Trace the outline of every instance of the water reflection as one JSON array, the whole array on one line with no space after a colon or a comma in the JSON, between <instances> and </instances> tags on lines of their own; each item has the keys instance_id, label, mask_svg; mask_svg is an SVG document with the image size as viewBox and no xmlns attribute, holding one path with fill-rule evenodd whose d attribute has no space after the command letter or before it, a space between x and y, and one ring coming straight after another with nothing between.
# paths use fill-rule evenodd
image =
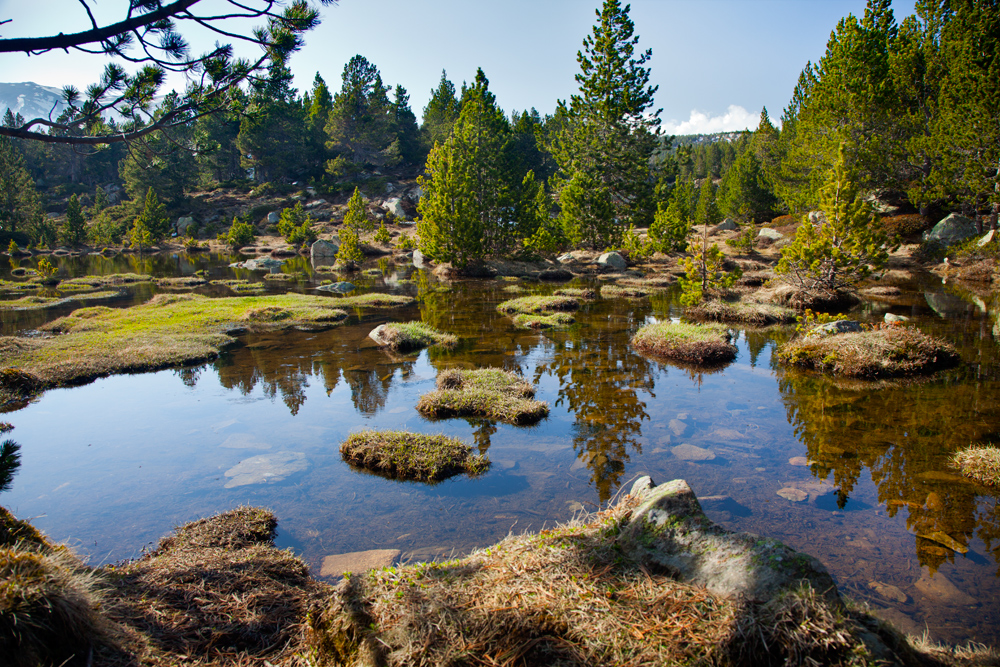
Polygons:
<instances>
[{"instance_id":1,"label":"water reflection","mask_svg":"<svg viewBox=\"0 0 1000 667\"><path fill-rule=\"evenodd\" d=\"M8 439L0 443L0 492L8 491L12 486L14 476L21 465L20 454L20 445L11 439Z\"/></svg>"}]
</instances>

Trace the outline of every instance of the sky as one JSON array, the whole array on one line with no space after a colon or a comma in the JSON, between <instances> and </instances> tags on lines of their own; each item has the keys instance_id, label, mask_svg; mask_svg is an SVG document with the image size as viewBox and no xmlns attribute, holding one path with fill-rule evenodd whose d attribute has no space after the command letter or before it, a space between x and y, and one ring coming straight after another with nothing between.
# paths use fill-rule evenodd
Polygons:
<instances>
[{"instance_id":1,"label":"sky","mask_svg":"<svg viewBox=\"0 0 1000 667\"><path fill-rule=\"evenodd\" d=\"M334 92L339 89L344 64L358 53L378 67L386 84L405 86L418 119L444 69L457 87L474 79L478 66L485 71L499 106L508 112L535 107L541 114L552 113L558 101L576 93L577 54L595 22L599 0L506 0L502 3L467 0L344 0L322 9L322 25L306 35L306 46L292 57L290 64L299 93L309 90L318 71ZM662 108L663 129L671 135L741 130L756 127L762 106L777 123L805 63L822 57L828 37L842 16L863 14L865 0L632 0L630 13L641 50L652 48L651 83L658 86L655 108ZM28 57L20 54L0 54L0 79L6 82L32 81L47 86L75 85L81 90L98 79L106 61L102 56L57 52ZM36 36L85 30L89 25L79 0L0 0L0 20L13 19L0 27L0 37ZM86 0L100 23L120 20L128 0ZM214 38L186 31L196 53L209 49ZM894 0L893 7L897 22L913 12L913 0ZM218 6L222 0L204 0L194 8Z\"/></svg>"}]
</instances>

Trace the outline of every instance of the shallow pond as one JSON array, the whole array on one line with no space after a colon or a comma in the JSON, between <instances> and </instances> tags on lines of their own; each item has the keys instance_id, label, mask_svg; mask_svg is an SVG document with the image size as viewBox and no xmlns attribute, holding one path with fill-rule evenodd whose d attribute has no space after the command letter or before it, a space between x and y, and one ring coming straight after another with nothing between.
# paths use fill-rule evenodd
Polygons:
<instances>
[{"instance_id":1,"label":"shallow pond","mask_svg":"<svg viewBox=\"0 0 1000 667\"><path fill-rule=\"evenodd\" d=\"M738 360L716 373L696 372L638 356L627 341L642 323L680 314L673 291L642 300L597 300L586 305L568 330L540 333L517 330L494 310L497 303L520 293L549 293L554 285L504 281L437 282L421 271L383 261L371 275L351 277L361 290L395 291L419 297L413 307L387 311L356 310L347 324L324 332L293 332L252 336L217 361L199 367L102 379L84 386L50 391L28 406L4 417L16 426L11 436L22 445L22 465L0 502L59 540L66 540L95 564L134 557L177 525L242 504L265 505L280 517L279 545L293 547L318 573L324 556L371 549L399 549L403 561L456 555L497 541L512 531L535 530L606 502L643 473L659 482L682 477L692 485L710 517L727 527L777 538L824 561L848 596L867 603L907 633L928 629L936 640L1000 643L1000 509L997 492L958 478L947 462L950 452L965 445L1000 441L1000 367L994 306L928 278L912 281L893 303L866 303L851 316L876 321L887 311L911 316L924 331L950 339L962 351L962 367L913 383L866 385L784 370L772 363L773 347L791 335L789 329L738 332ZM455 478L434 486L391 481L356 471L341 461L337 448L347 433L365 428L401 428L462 437L490 456L494 466L482 479ZM431 390L440 369L497 366L518 371L537 384L537 396L553 408L549 418L530 428L462 420L429 422L413 409L420 395ZM59 258L63 274L140 272L173 277L206 270L211 278L263 278L228 266L230 257L170 255L151 258ZM419 319L462 338L458 349L397 357L378 349L366 336L375 325L389 320ZM6 333L32 329L73 307L2 313ZM330 275L314 275L303 258L293 258L282 270L305 272L302 280L268 285L269 290L311 290ZM107 305L128 306L163 290L148 283L128 287ZM225 288L202 287L204 294L229 294Z\"/></svg>"}]
</instances>

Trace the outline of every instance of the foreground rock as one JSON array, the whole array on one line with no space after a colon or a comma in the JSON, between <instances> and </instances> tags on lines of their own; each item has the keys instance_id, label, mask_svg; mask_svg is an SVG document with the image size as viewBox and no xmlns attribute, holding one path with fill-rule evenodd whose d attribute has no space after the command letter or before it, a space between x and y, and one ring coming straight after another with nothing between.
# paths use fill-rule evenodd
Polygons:
<instances>
[{"instance_id":1,"label":"foreground rock","mask_svg":"<svg viewBox=\"0 0 1000 667\"><path fill-rule=\"evenodd\" d=\"M957 213L953 213L937 223L930 231L924 233L923 238L925 242L934 243L944 246L948 246L960 243L978 234L974 221Z\"/></svg>"}]
</instances>

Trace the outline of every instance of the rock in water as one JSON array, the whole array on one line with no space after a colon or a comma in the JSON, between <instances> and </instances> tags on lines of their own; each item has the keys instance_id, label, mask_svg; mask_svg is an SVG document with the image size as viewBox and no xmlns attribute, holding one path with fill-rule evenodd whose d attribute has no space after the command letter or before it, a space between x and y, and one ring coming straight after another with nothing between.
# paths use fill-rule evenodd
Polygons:
<instances>
[{"instance_id":1,"label":"rock in water","mask_svg":"<svg viewBox=\"0 0 1000 667\"><path fill-rule=\"evenodd\" d=\"M269 257L261 257L259 258L250 259L242 263L239 267L249 270L265 270L269 271L281 267L283 263L282 261Z\"/></svg>"},{"instance_id":2,"label":"rock in water","mask_svg":"<svg viewBox=\"0 0 1000 667\"><path fill-rule=\"evenodd\" d=\"M599 256L597 260L598 265L607 266L617 271L624 271L627 267L627 262L618 252L608 252Z\"/></svg>"},{"instance_id":3,"label":"rock in water","mask_svg":"<svg viewBox=\"0 0 1000 667\"><path fill-rule=\"evenodd\" d=\"M776 493L781 497L792 502L803 502L809 498L809 494L806 492L800 489L792 487L785 487L778 490Z\"/></svg>"},{"instance_id":4,"label":"rock in water","mask_svg":"<svg viewBox=\"0 0 1000 667\"><path fill-rule=\"evenodd\" d=\"M339 245L330 241L321 239L314 242L310 247L310 258L313 265L327 263L319 260L327 260L335 258L339 250Z\"/></svg>"},{"instance_id":5,"label":"rock in water","mask_svg":"<svg viewBox=\"0 0 1000 667\"><path fill-rule=\"evenodd\" d=\"M342 281L340 282L334 283L317 287L316 289L320 291L325 291L343 294L352 291L356 288L354 284L346 281Z\"/></svg>"},{"instance_id":6,"label":"rock in water","mask_svg":"<svg viewBox=\"0 0 1000 667\"><path fill-rule=\"evenodd\" d=\"M419 269L426 268L429 263L423 253L419 249L413 251L413 258L412 260L415 267Z\"/></svg>"},{"instance_id":7,"label":"rock in water","mask_svg":"<svg viewBox=\"0 0 1000 667\"><path fill-rule=\"evenodd\" d=\"M838 320L822 324L810 330L807 336L826 336L847 333L862 332L862 328L859 322L848 320Z\"/></svg>"},{"instance_id":8,"label":"rock in water","mask_svg":"<svg viewBox=\"0 0 1000 667\"><path fill-rule=\"evenodd\" d=\"M910 321L911 318L904 316L896 315L889 312L885 313L883 318L885 323L901 323Z\"/></svg>"},{"instance_id":9,"label":"rock in water","mask_svg":"<svg viewBox=\"0 0 1000 667\"><path fill-rule=\"evenodd\" d=\"M285 450L270 454L260 455L244 460L225 472L225 476L231 478L225 485L225 488L233 488L246 485L281 481L292 474L306 470L308 466L304 453Z\"/></svg>"},{"instance_id":10,"label":"rock in water","mask_svg":"<svg viewBox=\"0 0 1000 667\"><path fill-rule=\"evenodd\" d=\"M931 242L946 246L962 242L978 233L974 222L970 218L953 213L937 223L930 231L924 233L922 238L926 242Z\"/></svg>"},{"instance_id":11,"label":"rock in water","mask_svg":"<svg viewBox=\"0 0 1000 667\"><path fill-rule=\"evenodd\" d=\"M675 457L681 460L694 461L706 461L713 460L717 457L712 451L689 444L683 444L670 449Z\"/></svg>"},{"instance_id":12,"label":"rock in water","mask_svg":"<svg viewBox=\"0 0 1000 667\"><path fill-rule=\"evenodd\" d=\"M976 599L957 588L949 579L939 572L932 574L926 566L922 570L921 578L913 584L917 590L924 595L946 604L961 605L971 605L977 603Z\"/></svg>"},{"instance_id":13,"label":"rock in water","mask_svg":"<svg viewBox=\"0 0 1000 667\"><path fill-rule=\"evenodd\" d=\"M908 600L908 596L900 589L893 585L877 581L872 581L868 583L868 587L886 599L900 603L904 603Z\"/></svg>"},{"instance_id":14,"label":"rock in water","mask_svg":"<svg viewBox=\"0 0 1000 667\"><path fill-rule=\"evenodd\" d=\"M680 437L684 435L688 428L687 424L682 421L678 419L671 419L669 423L669 428L675 436Z\"/></svg>"}]
</instances>

